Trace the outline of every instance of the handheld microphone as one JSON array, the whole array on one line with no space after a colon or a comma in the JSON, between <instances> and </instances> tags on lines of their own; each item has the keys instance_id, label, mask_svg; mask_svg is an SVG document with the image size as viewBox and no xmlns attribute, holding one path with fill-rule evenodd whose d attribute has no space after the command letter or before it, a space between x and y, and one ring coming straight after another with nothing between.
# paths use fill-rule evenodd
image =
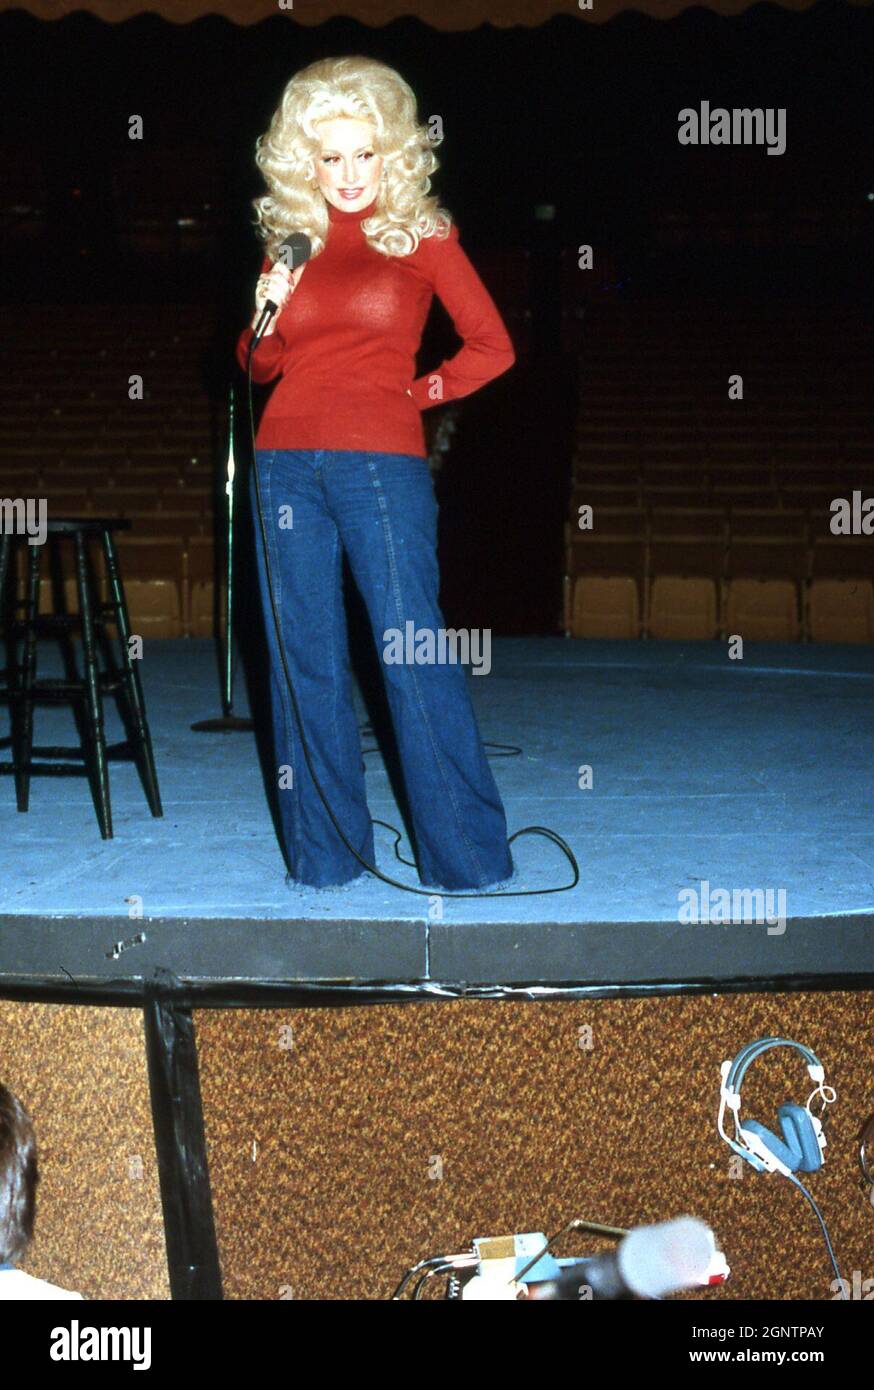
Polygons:
<instances>
[{"instance_id":1,"label":"handheld microphone","mask_svg":"<svg viewBox=\"0 0 874 1390\"><path fill-rule=\"evenodd\" d=\"M698 1219L686 1216L632 1230L612 1252L587 1259L564 1263L560 1276L531 1289L528 1296L537 1299L577 1299L584 1297L599 1300L646 1298L659 1299L681 1290L705 1286L723 1277L715 1272L722 1259L716 1250L712 1230Z\"/></svg>"},{"instance_id":2,"label":"handheld microphone","mask_svg":"<svg viewBox=\"0 0 874 1390\"><path fill-rule=\"evenodd\" d=\"M303 232L294 232L281 243L276 263L282 263L291 272L309 260L312 253L312 245L309 237ZM264 305L253 335L251 347L252 352L258 344L270 319L276 314L278 305L268 298Z\"/></svg>"}]
</instances>

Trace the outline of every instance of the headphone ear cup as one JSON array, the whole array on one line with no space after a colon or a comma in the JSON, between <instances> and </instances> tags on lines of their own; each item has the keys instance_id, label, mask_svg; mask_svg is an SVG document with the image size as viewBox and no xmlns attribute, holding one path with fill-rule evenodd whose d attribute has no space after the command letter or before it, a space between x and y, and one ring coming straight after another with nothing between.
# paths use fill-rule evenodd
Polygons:
<instances>
[{"instance_id":1,"label":"headphone ear cup","mask_svg":"<svg viewBox=\"0 0 874 1390\"><path fill-rule=\"evenodd\" d=\"M786 1103L778 1108L778 1116L787 1145L796 1157L791 1166L796 1170L811 1172L818 1170L823 1164L823 1157L810 1114L805 1107L792 1103Z\"/></svg>"},{"instance_id":2,"label":"headphone ear cup","mask_svg":"<svg viewBox=\"0 0 874 1390\"><path fill-rule=\"evenodd\" d=\"M771 1153L782 1163L791 1170L796 1169L801 1150L795 1151L764 1126L755 1120L747 1120L744 1124L744 1129L751 1132L759 1137Z\"/></svg>"}]
</instances>

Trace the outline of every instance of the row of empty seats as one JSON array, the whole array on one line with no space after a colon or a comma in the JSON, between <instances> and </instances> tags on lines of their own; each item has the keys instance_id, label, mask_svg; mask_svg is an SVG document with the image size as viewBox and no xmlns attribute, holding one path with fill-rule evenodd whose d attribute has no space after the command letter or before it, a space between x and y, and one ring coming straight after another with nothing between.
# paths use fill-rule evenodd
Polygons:
<instances>
[{"instance_id":1,"label":"row of empty seats","mask_svg":"<svg viewBox=\"0 0 874 1390\"><path fill-rule=\"evenodd\" d=\"M89 305L44 306L20 311L24 327L13 348L8 337L0 352L0 497L46 498L48 517L101 516L131 520L131 531L114 533L133 631L145 637L211 636L223 615L223 568L214 533L223 533L224 499L215 461L223 456L226 404L210 397L203 365L214 326L208 311L190 306L134 304L125 306ZM78 606L72 569L61 577L62 595L54 594L44 565L39 608L43 613L62 600L70 612ZM105 596L101 551L96 545L90 550L99 586ZM129 376L142 376L143 400L129 399ZM16 546L17 580L22 594L24 546Z\"/></svg>"},{"instance_id":2,"label":"row of empty seats","mask_svg":"<svg viewBox=\"0 0 874 1390\"><path fill-rule=\"evenodd\" d=\"M580 362L580 398L565 544L565 631L575 636L724 637L874 641L874 540L865 503L874 497L874 401L870 388L874 351L868 330L844 311L823 306L727 307L720 304L626 303L593 306ZM728 376L735 371L744 377L744 400L727 400ZM849 519L850 535L836 530L844 512Z\"/></svg>"},{"instance_id":3,"label":"row of empty seats","mask_svg":"<svg viewBox=\"0 0 874 1390\"><path fill-rule=\"evenodd\" d=\"M598 515L612 511L642 512L652 509L683 508L716 508L732 514L753 510L790 513L801 512L825 518L842 511L852 511L855 493L858 507L874 495L874 473L860 473L846 483L800 483L795 479L777 487L754 486L720 482L708 484L706 480L684 483L675 481L618 486L593 482L573 484L570 502L570 516L578 519L581 508L590 507Z\"/></svg>"},{"instance_id":4,"label":"row of empty seats","mask_svg":"<svg viewBox=\"0 0 874 1390\"><path fill-rule=\"evenodd\" d=\"M733 542L691 540L662 534L660 538L640 541L619 538L571 540L567 548L565 588L565 631L577 637L611 637L714 638L737 634L750 639L795 640L802 638L856 642L874 641L874 546L869 538L816 539L812 545L784 539L738 539Z\"/></svg>"},{"instance_id":5,"label":"row of empty seats","mask_svg":"<svg viewBox=\"0 0 874 1390\"><path fill-rule=\"evenodd\" d=\"M52 489L46 495L46 514L48 518L96 517L128 519L134 535L160 539L178 535L182 537L212 535L214 527L212 488L174 489L168 486L162 490L111 488L66 490Z\"/></svg>"},{"instance_id":6,"label":"row of empty seats","mask_svg":"<svg viewBox=\"0 0 874 1390\"><path fill-rule=\"evenodd\" d=\"M208 637L223 629L226 592L224 567L212 536L170 534L161 539L140 538L116 531L114 538L133 633L144 638ZM39 602L39 613L78 611L78 594L71 563L65 558L63 572L57 581L48 572L50 566L43 564ZM88 548L100 600L106 602L108 595L102 553L96 543ZM19 596L24 594L25 545L15 546L15 575Z\"/></svg>"}]
</instances>

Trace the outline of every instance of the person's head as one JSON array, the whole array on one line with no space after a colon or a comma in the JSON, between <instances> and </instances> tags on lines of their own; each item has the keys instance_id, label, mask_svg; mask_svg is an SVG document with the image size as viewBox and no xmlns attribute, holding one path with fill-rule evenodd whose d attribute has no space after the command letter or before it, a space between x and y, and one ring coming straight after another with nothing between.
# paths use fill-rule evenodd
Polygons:
<instances>
[{"instance_id":1,"label":"person's head","mask_svg":"<svg viewBox=\"0 0 874 1390\"><path fill-rule=\"evenodd\" d=\"M16 1263L22 1256L33 1234L38 1173L35 1135L29 1116L15 1096L0 1083L0 1263Z\"/></svg>"},{"instance_id":2,"label":"person's head","mask_svg":"<svg viewBox=\"0 0 874 1390\"><path fill-rule=\"evenodd\" d=\"M276 260L282 240L293 230L309 235L315 256L324 248L329 222L328 206L354 214L374 204L372 213L362 221L362 231L373 248L388 256L404 256L415 250L422 236L448 233L449 217L430 193L430 175L438 167L433 147L441 140L418 121L415 95L401 76L384 63L363 56L319 60L295 74L286 86L269 128L256 142L256 161L269 191L254 201L258 234L265 242L267 254Z\"/></svg>"}]
</instances>

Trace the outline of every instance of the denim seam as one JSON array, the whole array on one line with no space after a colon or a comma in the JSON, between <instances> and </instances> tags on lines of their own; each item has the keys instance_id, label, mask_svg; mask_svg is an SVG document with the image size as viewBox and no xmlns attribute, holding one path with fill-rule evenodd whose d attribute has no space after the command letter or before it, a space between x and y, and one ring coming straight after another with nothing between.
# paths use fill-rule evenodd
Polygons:
<instances>
[{"instance_id":1,"label":"denim seam","mask_svg":"<svg viewBox=\"0 0 874 1390\"><path fill-rule=\"evenodd\" d=\"M295 766L293 731L296 727L295 717L291 702L282 656L285 645L281 622L277 625L271 612L271 619L274 623L276 641L279 649L279 670L276 675L279 680L286 723L286 741L292 769L292 811L296 847L299 857L302 846L302 827L298 770ZM278 555L274 554L271 575L279 574L278 585L274 593L278 613L282 614L282 586L281 567L278 563ZM272 496L272 472L268 472L267 487L267 518L273 517ZM271 544L272 534L270 526L265 524L269 548ZM276 451L272 452L271 463L275 461Z\"/></svg>"},{"instance_id":2,"label":"denim seam","mask_svg":"<svg viewBox=\"0 0 874 1390\"><path fill-rule=\"evenodd\" d=\"M332 727L334 739L336 767L341 767L344 761L339 737L338 718L340 703L340 692L337 679L336 659L338 648L337 637L338 615L343 609L342 575L338 577L339 597L331 607L331 622L332 628L329 645L331 656L331 689L333 693L332 710ZM340 535L335 522L335 532L331 568L332 579L336 572L337 559L340 548ZM344 852L349 853L348 845L343 844ZM364 855L362 850L359 846L358 853Z\"/></svg>"},{"instance_id":3,"label":"denim seam","mask_svg":"<svg viewBox=\"0 0 874 1390\"><path fill-rule=\"evenodd\" d=\"M466 833L457 802L433 736L433 732L422 697L417 673L414 667L410 667L410 676L422 719L430 741L436 764L441 774L448 799L452 805L461 838L466 846L476 872L482 879L483 871L474 847ZM382 485L379 480L372 454L367 454L367 460L378 502L389 563L392 590L399 625L403 618L400 588L390 523Z\"/></svg>"},{"instance_id":4,"label":"denim seam","mask_svg":"<svg viewBox=\"0 0 874 1390\"><path fill-rule=\"evenodd\" d=\"M343 613L342 571L337 577L337 599L331 610L331 639L329 644L331 655L331 688L333 693L332 720L336 762L338 769L343 762L338 727L338 715L340 707L340 694L337 679L336 657L338 646L335 640L337 629L337 617ZM336 570L336 563L341 544L340 530L331 510L325 475L325 465L330 451L316 450L313 454L315 476L319 484L326 513L331 516L334 523L334 545L332 559L332 578ZM357 852L364 858L370 828L372 824L367 806L365 793L363 798L368 819L364 835L364 842L358 845ZM349 846L341 841L343 852L350 853ZM362 868L358 876L363 876L367 871Z\"/></svg>"},{"instance_id":5,"label":"denim seam","mask_svg":"<svg viewBox=\"0 0 874 1390\"><path fill-rule=\"evenodd\" d=\"M331 690L333 694L332 707L332 726L335 748L336 763L338 767L342 765L342 759L337 718L339 701L338 696L336 673L337 623L337 605L334 601L331 610L331 630L329 644L329 648L331 655ZM332 582L335 575L339 544L339 534L335 528L335 533L331 559L330 572Z\"/></svg>"}]
</instances>

